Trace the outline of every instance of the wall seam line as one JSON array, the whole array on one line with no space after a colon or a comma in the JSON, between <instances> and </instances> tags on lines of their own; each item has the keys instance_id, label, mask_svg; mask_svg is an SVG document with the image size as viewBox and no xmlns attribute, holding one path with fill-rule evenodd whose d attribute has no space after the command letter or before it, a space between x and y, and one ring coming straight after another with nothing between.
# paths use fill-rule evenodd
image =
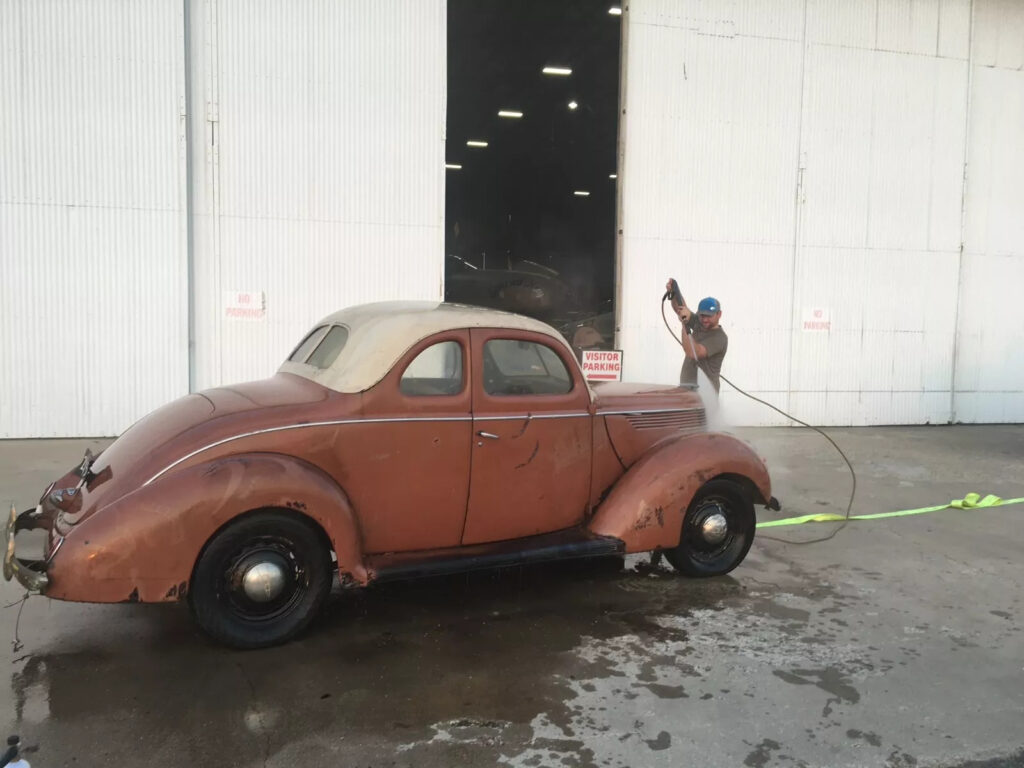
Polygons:
<instances>
[{"instance_id":1,"label":"wall seam line","mask_svg":"<svg viewBox=\"0 0 1024 768\"><path fill-rule=\"evenodd\" d=\"M971 0L968 33L967 79L965 102L963 164L962 168L961 191L960 246L957 256L957 278L953 333L953 344L950 377L950 399L949 424L957 423L956 400L956 385L960 354L960 337L961 307L963 295L964 264L968 170L970 139L974 44L975 18L975 1Z\"/></svg>"}]
</instances>

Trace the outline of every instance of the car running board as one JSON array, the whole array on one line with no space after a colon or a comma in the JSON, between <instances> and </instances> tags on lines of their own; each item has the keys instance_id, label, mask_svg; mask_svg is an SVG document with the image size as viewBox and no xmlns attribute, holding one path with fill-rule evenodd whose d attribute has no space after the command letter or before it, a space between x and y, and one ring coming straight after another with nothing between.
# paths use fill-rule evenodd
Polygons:
<instances>
[{"instance_id":1,"label":"car running board","mask_svg":"<svg viewBox=\"0 0 1024 768\"><path fill-rule=\"evenodd\" d=\"M602 536L577 528L523 539L454 548L428 554L421 552L384 555L368 558L367 565L373 574L372 582L382 582L444 575L479 570L525 565L551 561L621 555L625 555L625 545L619 538Z\"/></svg>"}]
</instances>

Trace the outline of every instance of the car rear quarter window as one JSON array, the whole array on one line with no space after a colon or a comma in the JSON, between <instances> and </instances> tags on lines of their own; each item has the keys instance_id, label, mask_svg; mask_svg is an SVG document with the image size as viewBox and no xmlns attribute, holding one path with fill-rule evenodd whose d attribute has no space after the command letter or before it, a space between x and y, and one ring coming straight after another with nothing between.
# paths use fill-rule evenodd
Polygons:
<instances>
[{"instance_id":1,"label":"car rear quarter window","mask_svg":"<svg viewBox=\"0 0 1024 768\"><path fill-rule=\"evenodd\" d=\"M312 351L323 338L329 326L324 325L316 328L310 332L294 351L289 358L290 362L304 363Z\"/></svg>"},{"instance_id":2,"label":"car rear quarter window","mask_svg":"<svg viewBox=\"0 0 1024 768\"><path fill-rule=\"evenodd\" d=\"M335 361L348 339L348 330L342 326L332 326L305 363L321 369L329 368Z\"/></svg>"},{"instance_id":3,"label":"car rear quarter window","mask_svg":"<svg viewBox=\"0 0 1024 768\"><path fill-rule=\"evenodd\" d=\"M571 391L573 385L570 373L557 353L546 345L529 341L510 339L493 339L485 342L483 355L484 389L488 395L548 395L565 394Z\"/></svg>"},{"instance_id":4,"label":"car rear quarter window","mask_svg":"<svg viewBox=\"0 0 1024 768\"><path fill-rule=\"evenodd\" d=\"M455 395L463 390L463 356L461 344L452 340L446 340L432 345L421 351L407 367L402 375L399 386L402 394L410 396Z\"/></svg>"}]
</instances>

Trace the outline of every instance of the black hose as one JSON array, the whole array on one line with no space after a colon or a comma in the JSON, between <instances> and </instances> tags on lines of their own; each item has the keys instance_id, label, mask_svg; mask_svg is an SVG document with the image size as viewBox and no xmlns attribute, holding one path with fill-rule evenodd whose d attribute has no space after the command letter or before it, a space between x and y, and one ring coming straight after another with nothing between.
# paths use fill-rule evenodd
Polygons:
<instances>
[{"instance_id":1,"label":"black hose","mask_svg":"<svg viewBox=\"0 0 1024 768\"><path fill-rule=\"evenodd\" d=\"M813 539L798 541L793 541L761 534L759 538L790 544L806 544L817 543L831 539L848 524L855 496L857 480L855 471L847 456L831 437L819 428L809 424L783 411L772 404L750 394L736 385L723 375L719 375L720 379L728 384L741 394L772 409L790 420L815 431L828 440L840 455L848 467L852 478L852 487L843 522L828 535ZM668 322L664 310L664 304L669 294L662 298L661 309L662 317L666 327L672 338L684 348L683 341L677 337ZM695 362L707 374L706 368L695 358Z\"/></svg>"}]
</instances>

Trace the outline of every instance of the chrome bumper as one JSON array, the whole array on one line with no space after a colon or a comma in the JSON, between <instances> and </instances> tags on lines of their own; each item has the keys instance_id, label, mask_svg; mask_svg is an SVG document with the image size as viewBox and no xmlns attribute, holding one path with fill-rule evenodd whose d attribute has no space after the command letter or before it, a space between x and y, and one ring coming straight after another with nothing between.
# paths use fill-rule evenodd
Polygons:
<instances>
[{"instance_id":1,"label":"chrome bumper","mask_svg":"<svg viewBox=\"0 0 1024 768\"><path fill-rule=\"evenodd\" d=\"M45 571L45 563L41 561L20 560L15 555L15 534L22 527L28 528L34 526L23 523L19 525L19 516L12 504L11 512L4 526L4 533L5 551L3 561L3 575L5 580L9 581L16 578L19 583L31 591L43 592L49 584L49 579ZM23 513L21 517L27 518L38 515L38 509Z\"/></svg>"}]
</instances>

